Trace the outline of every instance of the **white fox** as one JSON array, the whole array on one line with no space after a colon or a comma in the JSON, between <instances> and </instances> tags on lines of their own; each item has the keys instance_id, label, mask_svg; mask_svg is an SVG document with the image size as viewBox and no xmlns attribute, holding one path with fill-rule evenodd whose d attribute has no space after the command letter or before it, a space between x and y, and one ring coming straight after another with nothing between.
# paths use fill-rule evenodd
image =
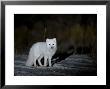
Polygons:
<instances>
[{"instance_id":1,"label":"white fox","mask_svg":"<svg viewBox=\"0 0 110 89\"><path fill-rule=\"evenodd\" d=\"M27 61L26 62L26 66L32 66L34 63L35 68L37 65L36 64L36 60L37 60L39 65L42 66L47 66L47 60L49 63L50 68L51 66L51 59L52 57L55 53L57 49L57 45L56 38L52 38L54 39L46 39L46 42L39 42L34 44L30 49L30 50ZM44 56L44 65L41 64L41 60Z\"/></svg>"}]
</instances>

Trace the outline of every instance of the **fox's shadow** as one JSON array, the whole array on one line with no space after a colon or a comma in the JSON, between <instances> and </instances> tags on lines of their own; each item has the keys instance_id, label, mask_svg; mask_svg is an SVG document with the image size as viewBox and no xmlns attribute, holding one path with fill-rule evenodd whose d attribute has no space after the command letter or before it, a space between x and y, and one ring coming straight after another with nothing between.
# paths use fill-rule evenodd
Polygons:
<instances>
[{"instance_id":1,"label":"fox's shadow","mask_svg":"<svg viewBox=\"0 0 110 89\"><path fill-rule=\"evenodd\" d=\"M66 59L68 57L74 53L74 51L70 49L74 49L73 48L69 48L67 51L60 53L56 52L56 53L52 58L52 65L54 65L56 63ZM44 58L42 58L41 61L42 64L44 64ZM38 61L36 61L36 63L39 67ZM48 65L47 64L47 66L48 66Z\"/></svg>"}]
</instances>

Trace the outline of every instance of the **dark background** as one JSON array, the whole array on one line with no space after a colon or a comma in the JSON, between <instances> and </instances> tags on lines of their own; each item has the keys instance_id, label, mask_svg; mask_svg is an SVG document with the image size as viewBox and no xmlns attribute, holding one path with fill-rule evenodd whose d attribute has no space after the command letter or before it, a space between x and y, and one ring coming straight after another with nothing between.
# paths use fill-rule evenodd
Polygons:
<instances>
[{"instance_id":1,"label":"dark background","mask_svg":"<svg viewBox=\"0 0 110 89\"><path fill-rule=\"evenodd\" d=\"M78 54L86 54L90 56L95 56L96 58L97 52L97 15L95 14L14 14L14 40L15 54L28 54L30 48L34 43L38 42L45 41L46 38L56 38L57 40L58 48L57 53L61 53L73 51L73 53Z\"/></svg>"}]
</instances>

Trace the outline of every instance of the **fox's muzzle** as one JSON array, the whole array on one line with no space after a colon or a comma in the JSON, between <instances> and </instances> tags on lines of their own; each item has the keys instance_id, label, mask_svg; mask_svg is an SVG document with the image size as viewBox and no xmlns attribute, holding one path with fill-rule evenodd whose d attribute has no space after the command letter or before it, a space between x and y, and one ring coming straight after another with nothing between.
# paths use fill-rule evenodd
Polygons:
<instances>
[{"instance_id":1,"label":"fox's muzzle","mask_svg":"<svg viewBox=\"0 0 110 89\"><path fill-rule=\"evenodd\" d=\"M51 47L52 50L54 47Z\"/></svg>"}]
</instances>

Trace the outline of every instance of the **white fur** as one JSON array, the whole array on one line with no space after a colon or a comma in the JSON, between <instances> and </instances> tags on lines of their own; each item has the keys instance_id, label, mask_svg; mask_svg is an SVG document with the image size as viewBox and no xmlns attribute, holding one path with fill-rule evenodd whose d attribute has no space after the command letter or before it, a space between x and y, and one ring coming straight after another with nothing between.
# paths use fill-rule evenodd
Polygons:
<instances>
[{"instance_id":1,"label":"white fur","mask_svg":"<svg viewBox=\"0 0 110 89\"><path fill-rule=\"evenodd\" d=\"M30 49L29 55L27 61L26 62L26 66L32 66L34 64L35 67L36 65L36 59L41 67L42 66L43 66L41 63L41 59L44 57L44 66L48 66L47 65L47 60L49 62L49 66L51 66L51 59L52 57L55 53L57 49L57 45L56 38L52 38L54 39L46 39L46 42L39 42L34 44Z\"/></svg>"}]
</instances>

